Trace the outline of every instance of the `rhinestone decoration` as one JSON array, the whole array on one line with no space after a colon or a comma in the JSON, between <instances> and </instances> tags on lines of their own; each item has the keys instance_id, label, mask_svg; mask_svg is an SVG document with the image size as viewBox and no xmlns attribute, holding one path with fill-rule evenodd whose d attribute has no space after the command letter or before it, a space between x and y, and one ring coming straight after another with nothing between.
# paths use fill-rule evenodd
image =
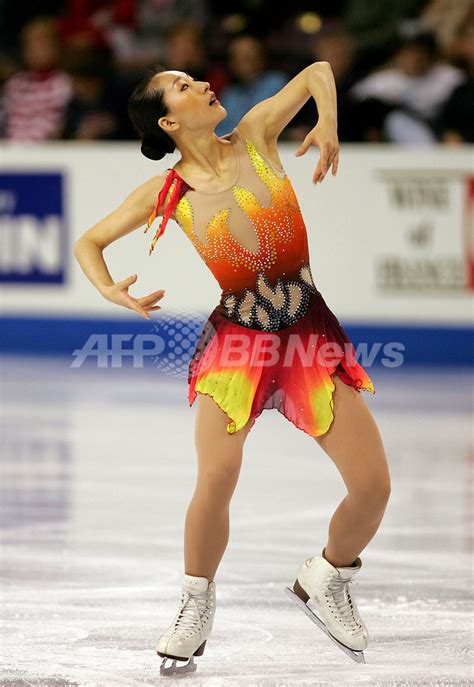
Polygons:
<instances>
[{"instance_id":1,"label":"rhinestone decoration","mask_svg":"<svg viewBox=\"0 0 474 687\"><path fill-rule=\"evenodd\" d=\"M204 233L206 241L201 241L195 230L195 218L192 205L186 193L178 202L175 209L175 219L191 241L203 260L208 263L224 260L235 268L244 267L256 271L264 271L276 264L277 256L276 242L289 243L294 237L295 225L302 222L301 211L295 193L287 176L280 178L261 156L252 142L246 140L245 144L248 155L255 172L267 187L270 193L270 204L262 207L254 193L248 188L238 185L232 186L232 195L235 205L224 208L213 215L209 221ZM258 250L254 252L249 250L235 239L228 229L230 213L240 211L244 212L255 229L258 240Z\"/></svg>"},{"instance_id":2,"label":"rhinestone decoration","mask_svg":"<svg viewBox=\"0 0 474 687\"><path fill-rule=\"evenodd\" d=\"M255 292L245 288L244 294L239 300L235 294L222 295L221 304L224 308L228 318L250 328L268 331L276 331L292 324L306 313L311 302L311 295L317 291L313 281L309 264L300 267L298 279L285 282L279 278L274 286L270 285L265 273L258 273Z\"/></svg>"},{"instance_id":3,"label":"rhinestone decoration","mask_svg":"<svg viewBox=\"0 0 474 687\"><path fill-rule=\"evenodd\" d=\"M228 319L247 327L269 331L276 331L292 324L307 312L316 288L312 278L307 252L306 229L295 193L286 173L281 178L262 156L254 144L247 139L242 139L245 145L247 170L252 167L258 178L268 190L269 201L259 201L256 194L261 192L242 185L240 175L235 184L224 194L225 206L213 213L203 231L196 232L196 217L192 202L192 194L187 193L180 198L175 210L175 218L211 271L219 277L222 288L220 310ZM250 250L239 242L231 232L230 217L242 213L249 229L254 229L258 246L256 250ZM279 257L285 257L285 249L295 264L285 260L287 277L283 267L275 283L270 283L268 275L271 270L274 281ZM237 287L242 272L246 276ZM301 251L299 259L296 247Z\"/></svg>"}]
</instances>

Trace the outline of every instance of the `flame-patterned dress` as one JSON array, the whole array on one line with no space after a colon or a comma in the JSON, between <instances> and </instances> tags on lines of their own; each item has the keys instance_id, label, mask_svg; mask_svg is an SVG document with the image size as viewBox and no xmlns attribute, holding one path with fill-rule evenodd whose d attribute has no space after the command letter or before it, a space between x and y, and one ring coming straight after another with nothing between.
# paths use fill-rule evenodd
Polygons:
<instances>
[{"instance_id":1,"label":"flame-patterned dress","mask_svg":"<svg viewBox=\"0 0 474 687\"><path fill-rule=\"evenodd\" d=\"M306 226L292 185L284 169L277 167L236 127L227 137L234 150L236 174L230 188L219 192L196 191L171 167L146 229L156 218L160 206L171 190L170 199L150 249L150 255L170 216L178 223L218 282L222 290L220 301L205 323L188 367L188 400L191 407L198 393L209 394L228 416L227 432L235 433L250 422L251 426L264 409L276 409L296 426L313 437L326 433L333 421L333 374L358 391L362 389L375 393L374 386L366 371L356 360L354 348L346 333L314 284L310 266Z\"/></svg>"}]
</instances>

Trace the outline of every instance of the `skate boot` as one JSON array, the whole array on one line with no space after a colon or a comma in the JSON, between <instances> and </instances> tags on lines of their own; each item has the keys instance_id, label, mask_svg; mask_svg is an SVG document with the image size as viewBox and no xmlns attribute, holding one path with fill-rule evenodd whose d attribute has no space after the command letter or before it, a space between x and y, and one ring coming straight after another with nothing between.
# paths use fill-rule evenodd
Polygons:
<instances>
[{"instance_id":1,"label":"skate boot","mask_svg":"<svg viewBox=\"0 0 474 687\"><path fill-rule=\"evenodd\" d=\"M367 628L361 618L356 604L350 593L349 585L353 580L354 575L361 569L362 562L359 556L352 565L344 567L335 567L325 558L323 549L322 554L311 557L301 564L293 588L286 587L287 593L322 630L346 653L358 662L365 662L363 651L367 646L369 637ZM316 606L319 616L308 606L308 601Z\"/></svg>"},{"instance_id":2,"label":"skate boot","mask_svg":"<svg viewBox=\"0 0 474 687\"><path fill-rule=\"evenodd\" d=\"M206 577L192 576L184 573L180 607L172 623L159 639L156 648L157 654L164 658L159 671L163 675L195 671L197 667L193 657L202 655L204 650L207 639L212 629L216 605L215 582L209 582ZM177 661L188 661L183 665L177 665ZM166 662L171 658L171 665L167 667Z\"/></svg>"}]
</instances>

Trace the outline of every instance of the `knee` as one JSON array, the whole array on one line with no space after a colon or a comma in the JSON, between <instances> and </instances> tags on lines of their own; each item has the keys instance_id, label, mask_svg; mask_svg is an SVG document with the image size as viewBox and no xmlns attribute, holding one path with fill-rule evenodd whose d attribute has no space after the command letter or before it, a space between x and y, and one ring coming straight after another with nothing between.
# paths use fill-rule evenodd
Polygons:
<instances>
[{"instance_id":1,"label":"knee","mask_svg":"<svg viewBox=\"0 0 474 687\"><path fill-rule=\"evenodd\" d=\"M239 468L234 466L225 466L221 465L218 467L209 467L201 468L198 473L197 484L196 489L214 500L223 501L230 499L237 483L239 474Z\"/></svg>"},{"instance_id":2,"label":"knee","mask_svg":"<svg viewBox=\"0 0 474 687\"><path fill-rule=\"evenodd\" d=\"M212 484L218 486L224 486L227 484L235 483L239 475L240 467L234 466L225 466L221 465L217 467L206 467L199 470L198 479L208 484Z\"/></svg>"},{"instance_id":3,"label":"knee","mask_svg":"<svg viewBox=\"0 0 474 687\"><path fill-rule=\"evenodd\" d=\"M349 493L350 497L357 499L358 503L364 506L367 510L378 515L382 515L385 510L391 494L391 485L389 477L382 477L384 478L374 479L367 483L360 485Z\"/></svg>"}]
</instances>

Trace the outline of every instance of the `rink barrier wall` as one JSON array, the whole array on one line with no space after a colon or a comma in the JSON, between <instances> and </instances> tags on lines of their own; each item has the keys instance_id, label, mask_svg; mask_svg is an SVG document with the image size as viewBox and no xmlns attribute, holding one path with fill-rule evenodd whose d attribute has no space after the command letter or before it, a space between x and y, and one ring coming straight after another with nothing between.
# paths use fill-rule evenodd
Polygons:
<instances>
[{"instance_id":1,"label":"rink barrier wall","mask_svg":"<svg viewBox=\"0 0 474 687\"><path fill-rule=\"evenodd\" d=\"M33 317L3 316L0 320L2 335L0 339L0 354L49 355L71 356L71 363L74 358L73 352L83 350L91 336L101 336L110 351L112 336L125 335L122 350L130 350L137 335L146 338L155 333L163 340L164 349L152 356L165 361L170 342L176 344L174 337L168 334L169 327L165 317L142 322L124 319ZM379 351L374 355L373 366L384 366L384 346L393 342L403 344L401 349L397 344L397 349L402 351L403 365L474 367L474 330L470 327L432 325L427 327L401 323L393 324L371 324L339 320L356 348L362 343L366 350ZM192 344L196 343L198 332L205 323L204 313L199 321L194 314L188 321L183 314L180 318L181 328L188 323L192 326L198 325L196 332L190 340ZM144 365L156 365L151 356L146 354L143 358ZM131 365L132 356L123 354L122 365ZM386 365L396 372L397 366ZM97 357L93 354L88 356L90 361Z\"/></svg>"},{"instance_id":2,"label":"rink barrier wall","mask_svg":"<svg viewBox=\"0 0 474 687\"><path fill-rule=\"evenodd\" d=\"M406 146L341 144L339 173L334 178L329 171L322 185L310 183L320 152L313 147L302 157L295 157L296 143L280 142L279 155L296 193L307 229L313 280L330 308L356 341L405 341L407 364L464 364L472 360L472 333L474 282L474 145L451 149L444 146ZM176 153L156 163L141 156L136 142L66 143L50 142L26 146L0 143L0 222L1 348L2 352L70 353L97 327L106 332L147 332L148 322L141 324L101 296L83 273L72 252L75 241L88 229L120 205L133 188L178 161ZM178 310L190 318L210 311L222 296L219 286L178 224L171 220L150 257L147 253L159 220L149 232L140 227L106 248L104 254L111 275L117 282L135 273L139 276L129 292L135 298L166 288L161 315Z\"/></svg>"}]
</instances>

